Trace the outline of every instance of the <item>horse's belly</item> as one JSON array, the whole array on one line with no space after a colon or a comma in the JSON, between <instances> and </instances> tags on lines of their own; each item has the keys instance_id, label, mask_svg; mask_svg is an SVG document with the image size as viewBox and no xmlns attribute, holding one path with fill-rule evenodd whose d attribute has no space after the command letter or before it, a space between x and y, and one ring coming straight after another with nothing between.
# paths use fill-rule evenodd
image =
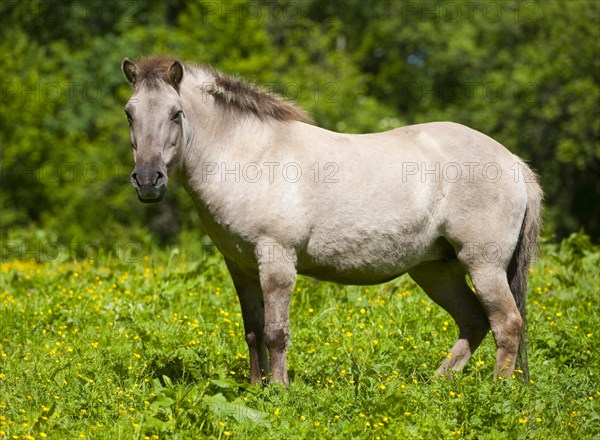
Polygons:
<instances>
[{"instance_id":1,"label":"horse's belly","mask_svg":"<svg viewBox=\"0 0 600 440\"><path fill-rule=\"evenodd\" d=\"M447 250L441 247L435 237L419 235L402 237L383 234L369 234L371 235L353 237L347 235L343 238L327 240L311 240L305 252L298 256L298 274L307 275L321 280L349 284L364 285L377 284L391 280L401 275L411 268L425 261L433 261L446 258Z\"/></svg>"},{"instance_id":2,"label":"horse's belly","mask_svg":"<svg viewBox=\"0 0 600 440\"><path fill-rule=\"evenodd\" d=\"M380 270L374 271L364 270L364 268L360 268L356 270L346 270L335 267L320 266L318 267L311 267L304 270L299 270L298 274L309 276L318 280L353 285L369 285L380 284L389 281L398 277L406 272L406 270L384 272Z\"/></svg>"}]
</instances>

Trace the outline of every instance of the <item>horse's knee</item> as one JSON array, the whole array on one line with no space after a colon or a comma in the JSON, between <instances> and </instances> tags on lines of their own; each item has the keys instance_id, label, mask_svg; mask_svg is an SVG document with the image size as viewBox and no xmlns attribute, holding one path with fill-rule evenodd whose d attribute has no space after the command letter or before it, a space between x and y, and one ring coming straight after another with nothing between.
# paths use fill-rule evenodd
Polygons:
<instances>
[{"instance_id":1,"label":"horse's knee","mask_svg":"<svg viewBox=\"0 0 600 440\"><path fill-rule=\"evenodd\" d=\"M265 325L263 337L264 337L264 341L269 350L282 350L286 348L288 344L289 336L289 327L287 324L279 323L274 323L270 324Z\"/></svg>"}]
</instances>

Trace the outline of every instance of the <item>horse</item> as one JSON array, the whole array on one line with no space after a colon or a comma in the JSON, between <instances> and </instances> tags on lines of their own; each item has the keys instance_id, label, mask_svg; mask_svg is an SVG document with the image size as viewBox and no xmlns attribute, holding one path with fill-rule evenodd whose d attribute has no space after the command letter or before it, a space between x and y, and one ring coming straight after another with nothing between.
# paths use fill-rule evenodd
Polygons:
<instances>
[{"instance_id":1,"label":"horse","mask_svg":"<svg viewBox=\"0 0 600 440\"><path fill-rule=\"evenodd\" d=\"M286 362L289 335L290 299L297 274L337 283L363 285L383 283L407 273L431 299L451 315L459 329L458 338L436 372L444 377L462 369L491 328L497 346L494 379L513 376L518 355L520 368L528 376L525 346L525 318L528 271L539 241L542 189L533 170L494 139L466 126L450 122L423 123L372 134L342 134L315 126L305 110L261 87L203 65L185 62L170 56L153 55L133 62L125 57L120 68L134 92L125 106L134 161L131 182L141 203L159 202L163 198L170 176L177 175L194 202L202 227L223 256L240 302L249 354L251 383L289 383Z\"/></svg>"}]
</instances>

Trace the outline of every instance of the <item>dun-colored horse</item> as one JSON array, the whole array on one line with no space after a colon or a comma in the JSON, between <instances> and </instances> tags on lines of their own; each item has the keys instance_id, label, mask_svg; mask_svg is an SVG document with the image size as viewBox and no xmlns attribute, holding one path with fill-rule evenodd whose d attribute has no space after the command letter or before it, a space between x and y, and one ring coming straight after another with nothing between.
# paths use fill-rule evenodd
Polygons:
<instances>
[{"instance_id":1,"label":"dun-colored horse","mask_svg":"<svg viewBox=\"0 0 600 440\"><path fill-rule=\"evenodd\" d=\"M534 173L516 156L494 140L477 131L455 123L439 122L403 127L383 133L354 135L336 133L312 125L306 113L284 100L257 87L205 67L181 62L173 58L153 56L134 63L125 58L121 70L135 90L125 109L129 121L135 166L130 178L142 202L161 201L170 175L178 174L195 203L204 230L223 254L241 304L253 384L265 378L287 384L286 349L288 343L290 298L297 273L346 284L378 284L408 273L436 303L449 312L459 327L459 337L437 371L442 375L461 370L491 328L497 347L495 376L511 376L519 350L525 372L524 323L528 268L538 241L542 193ZM475 294L465 279L468 275L475 289Z\"/></svg>"}]
</instances>

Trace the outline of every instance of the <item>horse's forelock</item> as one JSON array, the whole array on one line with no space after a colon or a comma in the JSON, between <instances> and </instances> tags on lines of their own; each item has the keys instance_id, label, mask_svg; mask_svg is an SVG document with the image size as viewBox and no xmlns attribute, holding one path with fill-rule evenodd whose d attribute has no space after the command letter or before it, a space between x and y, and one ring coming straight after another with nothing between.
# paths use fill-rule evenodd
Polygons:
<instances>
[{"instance_id":1,"label":"horse's forelock","mask_svg":"<svg viewBox=\"0 0 600 440\"><path fill-rule=\"evenodd\" d=\"M169 69L177 59L170 56L155 55L149 57L141 58L136 64L138 70L137 75L137 84L152 89L157 89L162 81L174 87L176 86L172 81L169 74Z\"/></svg>"}]
</instances>

